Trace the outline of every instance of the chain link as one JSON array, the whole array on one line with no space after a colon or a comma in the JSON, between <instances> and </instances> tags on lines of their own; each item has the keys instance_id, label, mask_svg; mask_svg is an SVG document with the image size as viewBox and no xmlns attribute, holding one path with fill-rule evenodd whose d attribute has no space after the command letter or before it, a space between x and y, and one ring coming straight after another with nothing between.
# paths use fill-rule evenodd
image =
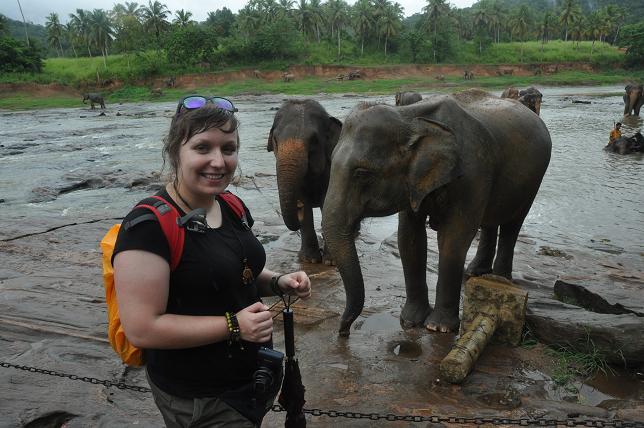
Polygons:
<instances>
[{"instance_id":1,"label":"chain link","mask_svg":"<svg viewBox=\"0 0 644 428\"><path fill-rule=\"evenodd\" d=\"M325 416L333 418L361 419L395 421L443 423L471 425L479 425L490 424L494 425L545 426L563 426L574 427L578 426L602 428L606 427L625 428L644 428L644 422L634 421L591 419L557 419L539 418L535 419L523 418L516 419L508 418L442 416L434 415L429 416L413 415L403 415L355 412L351 411L325 410L315 408L311 409L303 409L303 413L315 416ZM122 390L130 390L148 393L152 390L146 387L130 385L124 383L65 373L44 369L4 362L0 362L0 367L17 369L30 372L62 377L94 384L98 384L108 387L115 387ZM275 404L270 408L274 412L286 412L285 408L279 404Z\"/></svg>"}]
</instances>

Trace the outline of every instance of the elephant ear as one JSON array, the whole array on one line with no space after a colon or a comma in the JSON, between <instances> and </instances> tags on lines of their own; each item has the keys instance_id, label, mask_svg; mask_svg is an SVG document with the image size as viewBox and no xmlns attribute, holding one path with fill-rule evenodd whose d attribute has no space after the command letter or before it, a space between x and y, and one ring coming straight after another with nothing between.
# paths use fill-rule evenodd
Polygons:
<instances>
[{"instance_id":1,"label":"elephant ear","mask_svg":"<svg viewBox=\"0 0 644 428\"><path fill-rule=\"evenodd\" d=\"M343 125L341 121L333 116L329 116L329 125L327 131L327 142L325 150L329 159L333 150L337 144Z\"/></svg>"},{"instance_id":2,"label":"elephant ear","mask_svg":"<svg viewBox=\"0 0 644 428\"><path fill-rule=\"evenodd\" d=\"M451 128L444 124L430 119L419 117L412 120L412 135L406 148L412 153L408 177L411 207L416 213L426 196L462 175L461 160L461 145Z\"/></svg>"},{"instance_id":3,"label":"elephant ear","mask_svg":"<svg viewBox=\"0 0 644 428\"><path fill-rule=\"evenodd\" d=\"M274 150L274 144L273 133L274 127L272 127L269 133L267 144L267 151L269 152L273 152Z\"/></svg>"}]
</instances>

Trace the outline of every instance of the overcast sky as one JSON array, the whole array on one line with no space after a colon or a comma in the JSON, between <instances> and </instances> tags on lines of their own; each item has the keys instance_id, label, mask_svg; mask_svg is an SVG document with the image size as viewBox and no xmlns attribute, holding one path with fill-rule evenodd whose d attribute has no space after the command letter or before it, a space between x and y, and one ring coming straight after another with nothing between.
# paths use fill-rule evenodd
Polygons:
<instances>
[{"instance_id":1,"label":"overcast sky","mask_svg":"<svg viewBox=\"0 0 644 428\"><path fill-rule=\"evenodd\" d=\"M112 0L19 0L26 21L44 25L47 16L52 12L57 12L62 23L66 23L70 14L78 8L87 10L98 9L110 10L116 2L124 3L125 0L116 1ZM197 21L205 21L208 12L227 7L235 13L247 3L247 1L203 0L160 0L173 13L177 10L183 9L193 13L193 18ZM16 20L22 20L17 0L0 0L0 13ZM404 9L404 15L408 16L421 12L422 8L427 4L427 0L397 0ZM476 0L448 0L452 5L459 8L471 6ZM147 0L138 0L138 4L147 4ZM349 0L348 4L353 4L355 0Z\"/></svg>"}]
</instances>

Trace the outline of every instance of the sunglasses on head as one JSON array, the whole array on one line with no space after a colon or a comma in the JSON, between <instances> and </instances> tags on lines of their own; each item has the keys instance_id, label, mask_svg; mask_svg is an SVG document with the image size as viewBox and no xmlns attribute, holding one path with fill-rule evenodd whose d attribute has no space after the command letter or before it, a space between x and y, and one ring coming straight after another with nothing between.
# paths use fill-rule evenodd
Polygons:
<instances>
[{"instance_id":1,"label":"sunglasses on head","mask_svg":"<svg viewBox=\"0 0 644 428\"><path fill-rule=\"evenodd\" d=\"M181 99L177 108L176 115L180 112L182 108L188 110L192 110L200 108L204 106L209 102L213 104L217 107L225 111L232 113L237 112L238 110L231 101L225 98L213 96L209 97L198 95L190 95Z\"/></svg>"}]
</instances>

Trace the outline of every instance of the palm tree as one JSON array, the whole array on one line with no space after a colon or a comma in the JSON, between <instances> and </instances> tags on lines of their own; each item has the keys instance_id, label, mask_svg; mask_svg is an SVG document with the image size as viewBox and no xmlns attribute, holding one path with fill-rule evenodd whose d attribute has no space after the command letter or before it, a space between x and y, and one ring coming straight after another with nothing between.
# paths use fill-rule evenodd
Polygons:
<instances>
[{"instance_id":1,"label":"palm tree","mask_svg":"<svg viewBox=\"0 0 644 428\"><path fill-rule=\"evenodd\" d=\"M103 56L104 66L107 67L106 62L106 58L108 54L108 45L111 43L114 32L113 31L112 24L106 12L101 9L94 9L91 14L92 28L91 36L93 41L102 53Z\"/></svg>"},{"instance_id":2,"label":"palm tree","mask_svg":"<svg viewBox=\"0 0 644 428\"><path fill-rule=\"evenodd\" d=\"M560 17L560 23L564 26L565 36L564 41L567 41L568 33L568 28L571 23L576 20L581 13L580 7L576 0L564 0L564 5Z\"/></svg>"},{"instance_id":3,"label":"palm tree","mask_svg":"<svg viewBox=\"0 0 644 428\"><path fill-rule=\"evenodd\" d=\"M436 63L436 58L438 38L438 28L441 24L442 19L446 16L449 11L449 6L446 2L446 0L428 0L426 5L423 9L426 16L426 21L428 25L428 29L433 33L433 41L432 45L434 62Z\"/></svg>"},{"instance_id":4,"label":"palm tree","mask_svg":"<svg viewBox=\"0 0 644 428\"><path fill-rule=\"evenodd\" d=\"M283 17L289 17L291 16L293 11L293 7L295 3L294 0L279 0L278 4L277 5L278 16Z\"/></svg>"},{"instance_id":5,"label":"palm tree","mask_svg":"<svg viewBox=\"0 0 644 428\"><path fill-rule=\"evenodd\" d=\"M64 25L64 33L67 39L70 44L75 57L79 57L75 48L75 42L79 39L79 35L77 30L71 21Z\"/></svg>"},{"instance_id":6,"label":"palm tree","mask_svg":"<svg viewBox=\"0 0 644 428\"><path fill-rule=\"evenodd\" d=\"M345 26L347 18L346 12L348 9L347 3L343 0L328 0L327 5L327 15L328 21L331 27L331 36L333 37L334 33L337 34L337 53L338 59L340 58L341 46L341 36L342 28Z\"/></svg>"},{"instance_id":7,"label":"palm tree","mask_svg":"<svg viewBox=\"0 0 644 428\"><path fill-rule=\"evenodd\" d=\"M397 35L402 23L403 15L403 7L397 2L389 5L385 10L380 20L381 25L380 27L385 37L384 52L386 58L387 54L388 39L392 36Z\"/></svg>"},{"instance_id":8,"label":"palm tree","mask_svg":"<svg viewBox=\"0 0 644 428\"><path fill-rule=\"evenodd\" d=\"M302 35L306 35L309 31L313 33L314 31L312 22L311 17L311 12L310 7L306 0L300 0L298 7L294 11L294 13L298 28L302 34Z\"/></svg>"},{"instance_id":9,"label":"palm tree","mask_svg":"<svg viewBox=\"0 0 644 428\"><path fill-rule=\"evenodd\" d=\"M142 6L142 14L146 28L153 29L157 43L157 51L161 45L160 40L160 34L170 25L166 19L170 12L169 11L166 5L162 4L157 0L154 1L150 0L148 2L148 6Z\"/></svg>"},{"instance_id":10,"label":"palm tree","mask_svg":"<svg viewBox=\"0 0 644 428\"><path fill-rule=\"evenodd\" d=\"M474 19L474 25L477 30L479 34L479 54L482 54L482 35L484 31L489 28L489 20L488 11L482 7L478 7L474 14L473 21Z\"/></svg>"},{"instance_id":11,"label":"palm tree","mask_svg":"<svg viewBox=\"0 0 644 428\"><path fill-rule=\"evenodd\" d=\"M47 33L47 39L50 45L54 46L56 50L59 57L62 56L63 52L62 42L64 30L63 26L60 22L59 17L57 13L52 12L47 16L45 26Z\"/></svg>"},{"instance_id":12,"label":"palm tree","mask_svg":"<svg viewBox=\"0 0 644 428\"><path fill-rule=\"evenodd\" d=\"M361 41L361 57L364 53L364 41L370 30L373 28L374 24L372 13L372 7L371 0L358 0L353 7L353 22L356 33L360 35Z\"/></svg>"},{"instance_id":13,"label":"palm tree","mask_svg":"<svg viewBox=\"0 0 644 428\"><path fill-rule=\"evenodd\" d=\"M587 18L586 25L586 34L592 41L590 56L592 57L594 50L595 41L599 37L601 42L602 33L605 21L603 15L600 11L596 11Z\"/></svg>"},{"instance_id":14,"label":"palm tree","mask_svg":"<svg viewBox=\"0 0 644 428\"><path fill-rule=\"evenodd\" d=\"M516 13L512 18L510 22L512 29L513 33L517 35L518 40L521 42L525 42L525 37L529 30L531 26L531 17L530 10L528 6L524 4L520 7ZM522 61L523 57L524 47L524 43L521 43L520 62Z\"/></svg>"},{"instance_id":15,"label":"palm tree","mask_svg":"<svg viewBox=\"0 0 644 428\"><path fill-rule=\"evenodd\" d=\"M70 14L70 21L86 45L88 51L88 55L92 57L90 46L91 36L90 38L91 26L91 20L90 13L82 9L76 9L76 14Z\"/></svg>"},{"instance_id":16,"label":"palm tree","mask_svg":"<svg viewBox=\"0 0 644 428\"><path fill-rule=\"evenodd\" d=\"M184 11L184 9L179 10L175 11L175 18L172 23L180 27L186 27L195 23L192 19L191 21L192 13L193 12L188 11Z\"/></svg>"},{"instance_id":17,"label":"palm tree","mask_svg":"<svg viewBox=\"0 0 644 428\"><path fill-rule=\"evenodd\" d=\"M311 24L313 28L316 35L317 41L319 43L321 39L321 30L324 24L324 15L323 8L321 4L321 0L310 0L309 7Z\"/></svg>"}]
</instances>

